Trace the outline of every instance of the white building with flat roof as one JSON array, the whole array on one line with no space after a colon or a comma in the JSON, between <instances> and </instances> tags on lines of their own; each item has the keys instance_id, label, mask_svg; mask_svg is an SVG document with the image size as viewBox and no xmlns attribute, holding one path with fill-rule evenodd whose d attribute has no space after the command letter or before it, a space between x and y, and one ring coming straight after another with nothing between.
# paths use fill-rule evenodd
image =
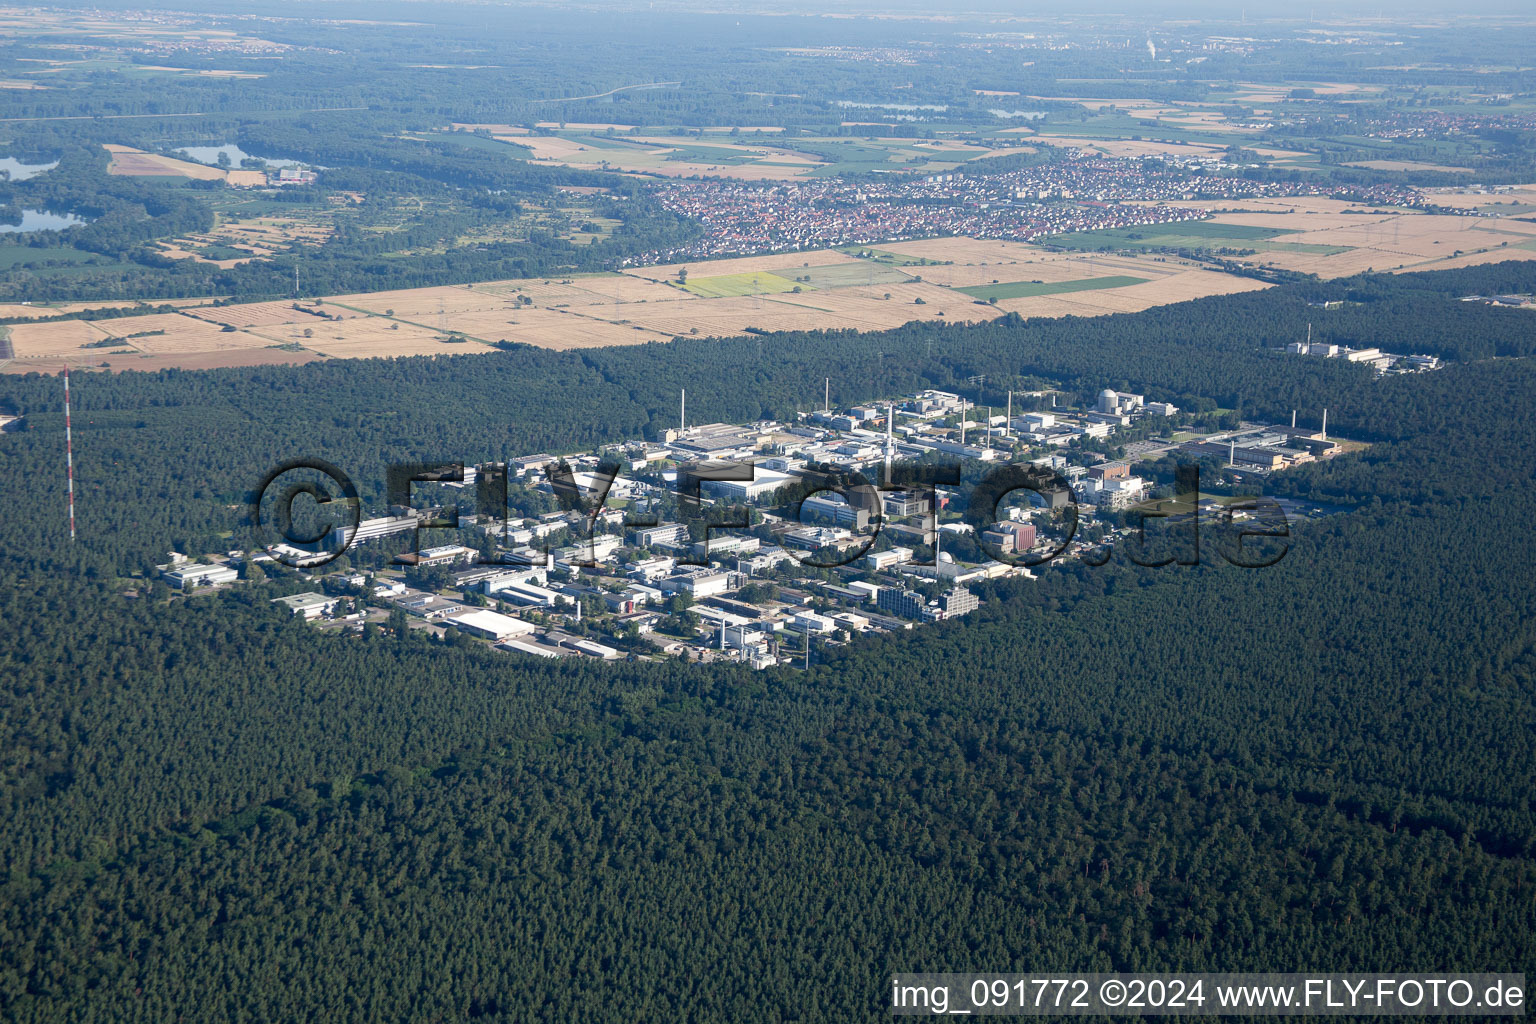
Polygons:
<instances>
[{"instance_id":1,"label":"white building with flat roof","mask_svg":"<svg viewBox=\"0 0 1536 1024\"><path fill-rule=\"evenodd\" d=\"M339 599L313 592L306 592L272 599L271 603L283 604L293 615L301 616L307 620L313 620L333 611Z\"/></svg>"},{"instance_id":2,"label":"white building with flat roof","mask_svg":"<svg viewBox=\"0 0 1536 1024\"><path fill-rule=\"evenodd\" d=\"M160 574L168 583L184 590L232 582L238 579L238 574L234 569L222 564L208 565L186 563L165 570Z\"/></svg>"},{"instance_id":3,"label":"white building with flat roof","mask_svg":"<svg viewBox=\"0 0 1536 1024\"><path fill-rule=\"evenodd\" d=\"M476 609L462 611L446 616L443 620L444 624L474 636L499 643L515 637L527 635L534 631L533 625L521 619L488 610Z\"/></svg>"}]
</instances>

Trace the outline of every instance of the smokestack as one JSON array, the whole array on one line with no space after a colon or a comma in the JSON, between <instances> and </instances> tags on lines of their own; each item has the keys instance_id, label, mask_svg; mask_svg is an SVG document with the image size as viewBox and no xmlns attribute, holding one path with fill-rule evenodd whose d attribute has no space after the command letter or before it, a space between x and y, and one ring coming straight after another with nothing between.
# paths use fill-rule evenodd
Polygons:
<instances>
[{"instance_id":1,"label":"smokestack","mask_svg":"<svg viewBox=\"0 0 1536 1024\"><path fill-rule=\"evenodd\" d=\"M1291 422L1291 429L1294 430L1296 426L1296 410L1293 409L1292 413Z\"/></svg>"},{"instance_id":2,"label":"smokestack","mask_svg":"<svg viewBox=\"0 0 1536 1024\"><path fill-rule=\"evenodd\" d=\"M681 388L680 395L680 420L679 433L686 433L686 390Z\"/></svg>"},{"instance_id":3,"label":"smokestack","mask_svg":"<svg viewBox=\"0 0 1536 1024\"><path fill-rule=\"evenodd\" d=\"M1235 440L1229 440L1229 465L1235 465Z\"/></svg>"},{"instance_id":4,"label":"smokestack","mask_svg":"<svg viewBox=\"0 0 1536 1024\"><path fill-rule=\"evenodd\" d=\"M888 403L887 426L884 463L886 485L890 484L892 477L892 469L894 446L894 438L893 434L894 424L894 403Z\"/></svg>"},{"instance_id":5,"label":"smokestack","mask_svg":"<svg viewBox=\"0 0 1536 1024\"><path fill-rule=\"evenodd\" d=\"M967 418L966 405L966 401L962 399L960 430L960 443L964 446L966 439L966 422Z\"/></svg>"},{"instance_id":6,"label":"smokestack","mask_svg":"<svg viewBox=\"0 0 1536 1024\"><path fill-rule=\"evenodd\" d=\"M1011 422L1012 418L1011 407L1011 390L1009 390L1007 400L1007 411L1004 436L1011 438Z\"/></svg>"},{"instance_id":7,"label":"smokestack","mask_svg":"<svg viewBox=\"0 0 1536 1024\"><path fill-rule=\"evenodd\" d=\"M1327 420L1328 410L1325 408L1323 412L1321 434L1321 439L1325 441L1327 440Z\"/></svg>"},{"instance_id":8,"label":"smokestack","mask_svg":"<svg viewBox=\"0 0 1536 1024\"><path fill-rule=\"evenodd\" d=\"M830 378L825 378L824 389L824 414L830 414Z\"/></svg>"}]
</instances>

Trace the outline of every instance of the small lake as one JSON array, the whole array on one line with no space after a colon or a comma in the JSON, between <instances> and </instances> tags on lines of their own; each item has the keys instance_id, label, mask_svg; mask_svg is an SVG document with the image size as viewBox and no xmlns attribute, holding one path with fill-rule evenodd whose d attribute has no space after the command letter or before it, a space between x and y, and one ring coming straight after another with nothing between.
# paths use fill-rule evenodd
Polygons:
<instances>
[{"instance_id":1,"label":"small lake","mask_svg":"<svg viewBox=\"0 0 1536 1024\"><path fill-rule=\"evenodd\" d=\"M193 146L181 147L177 152L185 155L188 159L211 166L218 166L220 153L226 155L229 161L229 166L237 169L242 167L243 161L249 159L259 161L262 167L273 168L307 166L298 161L288 159L256 157L244 151L236 144L224 144L217 146Z\"/></svg>"},{"instance_id":2,"label":"small lake","mask_svg":"<svg viewBox=\"0 0 1536 1024\"><path fill-rule=\"evenodd\" d=\"M24 181L59 166L57 160L48 163L32 164L23 162L13 157L0 157L0 170L8 172L11 181Z\"/></svg>"},{"instance_id":3,"label":"small lake","mask_svg":"<svg viewBox=\"0 0 1536 1024\"><path fill-rule=\"evenodd\" d=\"M29 233L46 230L60 230L89 223L89 219L69 213L60 213L22 209L20 224L0 223L0 234L19 233Z\"/></svg>"}]
</instances>

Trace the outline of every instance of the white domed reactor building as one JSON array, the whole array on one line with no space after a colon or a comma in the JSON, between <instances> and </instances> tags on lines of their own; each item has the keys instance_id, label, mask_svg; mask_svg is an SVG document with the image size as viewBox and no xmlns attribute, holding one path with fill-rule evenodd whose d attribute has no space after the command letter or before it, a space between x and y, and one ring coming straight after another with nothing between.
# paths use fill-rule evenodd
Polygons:
<instances>
[{"instance_id":1,"label":"white domed reactor building","mask_svg":"<svg viewBox=\"0 0 1536 1024\"><path fill-rule=\"evenodd\" d=\"M1129 413L1134 410L1142 408L1144 404L1144 396L1136 394L1119 392L1110 389L1104 389L1098 396L1096 408L1098 412L1108 414Z\"/></svg>"}]
</instances>

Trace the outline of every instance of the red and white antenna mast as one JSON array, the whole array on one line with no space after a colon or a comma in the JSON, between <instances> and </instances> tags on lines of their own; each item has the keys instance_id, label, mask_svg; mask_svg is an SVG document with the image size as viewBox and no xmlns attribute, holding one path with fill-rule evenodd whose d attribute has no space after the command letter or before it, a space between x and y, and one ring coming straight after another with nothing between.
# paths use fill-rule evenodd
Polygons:
<instances>
[{"instance_id":1,"label":"red and white antenna mast","mask_svg":"<svg viewBox=\"0 0 1536 1024\"><path fill-rule=\"evenodd\" d=\"M72 449L72 434L69 389L69 371L66 363L63 373L64 387L64 405L66 428L66 456L70 537L72 543L76 542L76 535Z\"/></svg>"}]
</instances>

